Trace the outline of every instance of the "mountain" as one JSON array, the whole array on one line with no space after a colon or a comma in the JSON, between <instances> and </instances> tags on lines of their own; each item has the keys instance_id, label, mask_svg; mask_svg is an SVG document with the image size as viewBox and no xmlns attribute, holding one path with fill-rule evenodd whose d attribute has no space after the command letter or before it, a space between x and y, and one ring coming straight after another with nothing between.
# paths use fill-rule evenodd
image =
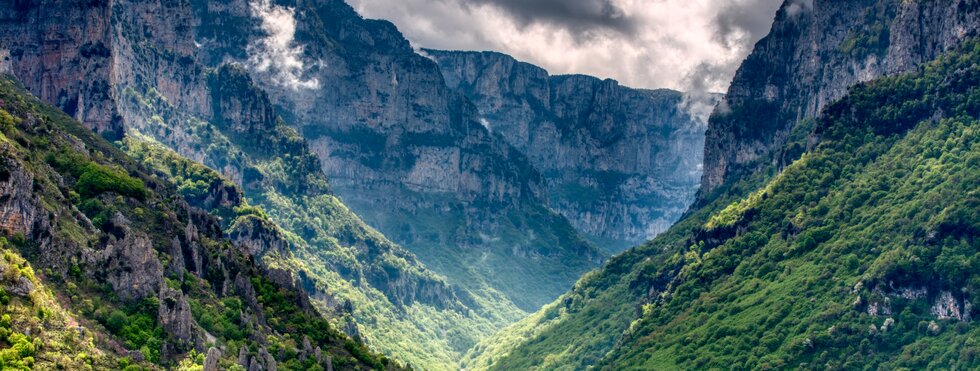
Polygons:
<instances>
[{"instance_id":1,"label":"mountain","mask_svg":"<svg viewBox=\"0 0 980 371\"><path fill-rule=\"evenodd\" d=\"M154 369L164 366L204 369L348 368L353 369L401 368L336 329L317 313L297 280L279 270L257 264L257 252L248 245L286 245L284 240L270 236L239 235L231 240L224 235L217 218L190 204L178 194L178 189L54 107L42 104L7 75L0 80L0 249L4 251L0 263L0 338L0 369ZM239 212L228 215L238 224L249 223L258 217L247 212L249 206L235 193L211 192L207 198L213 202L239 206ZM278 254L291 255L289 249L278 249Z\"/></svg>"},{"instance_id":2,"label":"mountain","mask_svg":"<svg viewBox=\"0 0 980 371\"><path fill-rule=\"evenodd\" d=\"M976 38L917 72L855 86L843 99L828 106L814 126L815 146L755 193L711 216L698 233L703 233L688 254L670 260L665 268L648 277L663 277L677 266L673 294L664 295L643 307L646 314L601 364L646 367L667 363L695 367L755 367L908 368L977 368L980 360L971 354L980 349L973 339L980 331L973 320L980 260L980 194L975 186L980 182L980 111L975 104L980 98L980 42ZM678 322L667 320L680 316L690 319Z\"/></svg>"},{"instance_id":3,"label":"mountain","mask_svg":"<svg viewBox=\"0 0 980 371\"><path fill-rule=\"evenodd\" d=\"M597 266L605 257L560 215L548 209L545 179L521 153L479 123L479 112L466 98L448 88L436 63L414 52L410 44L390 22L364 19L343 1L237 1L223 3L195 1L194 38L200 59L209 66L233 59L246 66L258 85L267 92L278 113L302 135L318 158L333 190L357 215L414 254L429 268L466 289L499 298L503 306L513 305L530 312L565 292L580 275Z\"/></svg>"},{"instance_id":4,"label":"mountain","mask_svg":"<svg viewBox=\"0 0 980 371\"><path fill-rule=\"evenodd\" d=\"M427 49L423 52L438 63L449 86L464 95L476 105L486 126L524 154L545 178L549 193L549 205L567 218L574 226L612 253L617 253L650 239L664 231L679 218L692 202L700 180L706 123L690 114L690 102L682 93L669 90L640 90L620 86L616 81L578 75L552 77L542 68L515 60L504 54L489 52L440 51ZM712 96L704 103L713 106L718 97Z\"/></svg>"},{"instance_id":5,"label":"mountain","mask_svg":"<svg viewBox=\"0 0 980 371\"><path fill-rule=\"evenodd\" d=\"M779 11L770 34L758 43L756 49L741 65L725 98L726 105L733 113L714 120L707 130L702 193L707 193L762 166L773 163L785 165L794 155L780 153L789 134L800 120L815 116L829 104L841 98L851 86L883 76L910 71L957 45L968 35L977 32L978 24L971 16L976 13L976 1L917 2L862 0L849 2L813 1L787 2Z\"/></svg>"},{"instance_id":6,"label":"mountain","mask_svg":"<svg viewBox=\"0 0 980 371\"><path fill-rule=\"evenodd\" d=\"M710 119L706 147L705 179L696 205L680 222L658 238L612 259L603 268L586 276L565 296L475 347L463 362L469 368L518 369L579 369L593 366L606 369L797 368L977 368L974 311L978 233L977 170L978 87L980 83L980 42L976 38L978 2L911 2L883 0L853 2L788 1L779 9L771 34L759 42L737 74L726 97Z\"/></svg>"},{"instance_id":7,"label":"mountain","mask_svg":"<svg viewBox=\"0 0 980 371\"><path fill-rule=\"evenodd\" d=\"M264 242L246 243L261 268L276 271L277 278L290 282L299 280L313 307L337 328L400 361L448 369L474 343L524 314L504 295L483 285L479 291L447 282L447 278L428 269L415 255L389 240L358 218L336 195L312 146L284 121L274 107L270 95L255 83L244 63L210 63L196 42L206 4L202 2L65 2L31 1L0 5L0 30L10 70L43 100L56 105L160 172L181 175L172 181L190 198L200 198L213 190L222 190L213 197L218 200L241 198L250 207L238 206L240 212L268 216L266 222L235 220L236 206L214 208L211 202L199 206L222 218L221 230L233 238L256 236ZM149 161L161 156L191 159L219 172L219 176L200 169L184 175L187 166ZM259 30L262 21L257 17L246 19ZM570 283L575 271L562 271ZM551 282L553 293L562 290L558 283ZM231 7L232 3L212 4Z\"/></svg>"}]
</instances>

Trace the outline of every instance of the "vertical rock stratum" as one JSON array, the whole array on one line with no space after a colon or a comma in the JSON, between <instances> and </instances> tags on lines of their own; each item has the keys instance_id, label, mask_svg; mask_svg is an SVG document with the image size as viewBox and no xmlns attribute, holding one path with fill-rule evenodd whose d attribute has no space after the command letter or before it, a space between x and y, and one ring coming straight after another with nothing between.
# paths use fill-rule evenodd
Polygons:
<instances>
[{"instance_id":1,"label":"vertical rock stratum","mask_svg":"<svg viewBox=\"0 0 980 371\"><path fill-rule=\"evenodd\" d=\"M687 210L699 185L707 117L692 117L683 94L672 90L647 90L626 88L614 81L579 75L551 76L542 68L521 62L501 53L424 50L425 54L438 63L449 86L469 98L476 106L485 125L524 154L545 178L549 193L549 205L567 218L574 226L611 252L616 253L652 238L665 230ZM709 96L704 103L710 105L721 96Z\"/></svg>"}]
</instances>

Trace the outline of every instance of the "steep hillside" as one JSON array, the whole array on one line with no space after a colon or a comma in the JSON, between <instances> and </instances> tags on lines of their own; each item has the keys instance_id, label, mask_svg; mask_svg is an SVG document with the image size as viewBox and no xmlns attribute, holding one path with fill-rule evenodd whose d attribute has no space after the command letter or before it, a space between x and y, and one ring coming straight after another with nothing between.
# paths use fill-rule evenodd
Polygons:
<instances>
[{"instance_id":1,"label":"steep hillside","mask_svg":"<svg viewBox=\"0 0 980 371\"><path fill-rule=\"evenodd\" d=\"M980 327L971 320L976 313L971 305L980 295L980 201L980 87L980 42L970 41L963 50L927 65L922 72L879 80L855 88L839 102L831 104L815 124L816 147L748 197L714 214L695 233L688 250L670 257L664 267L639 276L637 282L649 282L645 290L659 293L644 304L642 320L635 323L602 364L650 368L673 364L682 368L728 367L749 368L811 367L851 368L972 369L980 366ZM656 283L656 277L673 277L667 285Z\"/></svg>"},{"instance_id":2,"label":"steep hillside","mask_svg":"<svg viewBox=\"0 0 980 371\"><path fill-rule=\"evenodd\" d=\"M33 1L0 6L0 33L9 51L12 72L23 77L27 87L67 110L78 99L86 106L99 99L127 134L127 149L140 159L158 155L161 146L216 170L237 187L217 187L222 193L215 198L233 207L243 201L262 209L240 208L243 212L265 214L274 224L249 219L240 224L226 218L221 227L231 236L270 237L281 242L249 245L262 267L275 270L284 281L301 281L313 307L344 332L399 360L429 366L450 368L476 341L524 314L501 293L482 285L478 291L448 284L445 278L427 269L414 255L390 241L359 219L333 194L318 159L304 139L280 119L265 92L253 83L248 71L237 64L202 65L195 39L195 9L190 2L147 3L122 1L86 3ZM196 181L176 183L192 192L189 197L204 197L210 186ZM117 140L116 130L101 130L100 121L76 114L87 126ZM109 88L91 92L86 83L105 80ZM112 68L74 68L86 64L102 66L108 62ZM57 19L78 19L76 28ZM150 162L158 170L168 170ZM199 205L210 210L214 205ZM280 254L284 248L292 254Z\"/></svg>"},{"instance_id":3,"label":"steep hillside","mask_svg":"<svg viewBox=\"0 0 980 371\"><path fill-rule=\"evenodd\" d=\"M526 156L547 180L550 206L569 219L574 226L614 254L655 237L676 221L691 203L700 181L706 122L699 122L703 118L691 117L683 94L668 90L638 90L620 86L617 82L585 76L549 76L545 70L498 53L425 50L425 54L438 63L449 86L463 94L475 104L489 130L500 135Z\"/></svg>"},{"instance_id":4,"label":"steep hillside","mask_svg":"<svg viewBox=\"0 0 980 371\"><path fill-rule=\"evenodd\" d=\"M978 248L976 187L977 135L980 50L973 40L960 49L915 73L858 86L846 98L830 106L819 119L802 119L781 137L777 161L762 160L739 176L731 175L724 185L702 194L702 204L661 237L611 260L604 268L583 278L572 291L537 313L477 346L464 362L471 368L524 369L583 368L588 365L616 368L672 369L711 368L853 367L976 368L976 325L971 322L975 254ZM753 127L766 116L732 110L716 110L711 125L740 125L744 132L766 133ZM780 12L773 32L755 51L764 52L787 34L791 1ZM734 100L740 86L769 77L747 74L744 65L727 99ZM961 2L951 17L977 22L969 13L980 8ZM811 8L798 8L795 17L822 17L803 12L827 11L819 1ZM768 68L760 64L757 71L777 71L783 66ZM756 55L746 63L763 63Z\"/></svg>"},{"instance_id":5,"label":"steep hillside","mask_svg":"<svg viewBox=\"0 0 980 371\"><path fill-rule=\"evenodd\" d=\"M224 238L217 219L188 204L166 180L148 172L121 151L53 107L42 104L6 76L0 82L0 219L0 247L3 251L0 320L0 367L13 369L158 368L177 365L215 370L236 367L255 369L338 368L372 369L398 367L332 327L309 306L309 300L297 282L273 268L260 268L249 245L270 241L241 236L233 241ZM253 217L246 211L228 215L236 224ZM290 250L279 250L282 255L291 256Z\"/></svg>"},{"instance_id":6,"label":"steep hillside","mask_svg":"<svg viewBox=\"0 0 980 371\"><path fill-rule=\"evenodd\" d=\"M604 257L561 216L547 208L546 182L521 153L479 124L479 112L466 98L448 88L436 63L415 53L406 39L388 22L363 19L344 1L236 1L224 2L194 1L197 20L196 39L203 59L208 65L236 59L246 65L284 118L310 143L335 191L351 209L391 239L416 254L427 267L474 292L500 292L510 302L527 311L535 310L567 290L580 275L598 265Z\"/></svg>"},{"instance_id":7,"label":"steep hillside","mask_svg":"<svg viewBox=\"0 0 980 371\"><path fill-rule=\"evenodd\" d=\"M768 164L786 164L794 158L781 154L788 136L798 122L815 116L828 104L842 97L853 84L892 74L908 71L954 47L980 28L980 0L928 1L870 0L846 1L814 0L810 1L786 1L777 14L770 34L760 42L740 67L725 98L725 108L732 113L712 120L707 131L702 188L703 199L728 180L735 180Z\"/></svg>"}]
</instances>

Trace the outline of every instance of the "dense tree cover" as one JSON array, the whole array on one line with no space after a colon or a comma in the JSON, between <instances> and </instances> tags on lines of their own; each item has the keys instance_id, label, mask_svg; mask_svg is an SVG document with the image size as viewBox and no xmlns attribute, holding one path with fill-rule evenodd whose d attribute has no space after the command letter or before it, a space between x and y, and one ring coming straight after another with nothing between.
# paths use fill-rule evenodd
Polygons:
<instances>
[{"instance_id":1,"label":"dense tree cover","mask_svg":"<svg viewBox=\"0 0 980 371\"><path fill-rule=\"evenodd\" d=\"M534 316L504 332L473 355L474 364L504 369L580 368L594 364L602 368L678 369L871 368L927 368L972 369L980 366L980 327L969 321L980 289L980 207L980 134L980 42L974 41L915 72L856 86L848 96L827 108L809 136L819 143L773 177L766 170L727 187L707 206L694 212L664 236L612 260L604 269L583 279L572 292Z\"/></svg>"},{"instance_id":2,"label":"dense tree cover","mask_svg":"<svg viewBox=\"0 0 980 371\"><path fill-rule=\"evenodd\" d=\"M0 238L0 246L3 250L3 259L0 265L2 272L0 291L0 329L0 344L6 345L0 348L0 369L23 370L30 370L34 365L38 349L42 346L40 339L25 334L20 326L14 327L13 319L10 313L15 309L17 303L10 303L18 300L5 290L3 286L18 284L22 278L26 278L33 282L37 281L33 276L33 270L21 259L9 250L9 242L4 238ZM0 116L0 121L5 121L4 111ZM43 317L43 312L37 312L37 317Z\"/></svg>"},{"instance_id":3,"label":"dense tree cover","mask_svg":"<svg viewBox=\"0 0 980 371\"><path fill-rule=\"evenodd\" d=\"M163 330L157 322L156 317L159 301L155 298L148 298L136 303L131 303L122 309L106 310L96 310L93 316L111 333L119 337L125 348L140 351L150 362L157 363L161 361L160 353L165 337Z\"/></svg>"}]
</instances>

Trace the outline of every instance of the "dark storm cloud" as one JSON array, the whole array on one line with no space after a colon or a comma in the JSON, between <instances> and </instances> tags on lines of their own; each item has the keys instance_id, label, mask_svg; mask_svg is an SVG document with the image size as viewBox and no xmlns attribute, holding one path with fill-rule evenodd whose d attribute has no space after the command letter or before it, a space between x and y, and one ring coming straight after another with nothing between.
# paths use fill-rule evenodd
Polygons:
<instances>
[{"instance_id":1,"label":"dark storm cloud","mask_svg":"<svg viewBox=\"0 0 980 371\"><path fill-rule=\"evenodd\" d=\"M666 87L689 92L691 97L712 96L707 92L724 92L736 69L758 39L766 34L782 0L346 0L367 17L387 19L395 23L416 46L436 49L501 51L543 67L555 74L581 73L616 79L628 86L653 88ZM800 13L810 7L811 0L787 0L786 14Z\"/></svg>"},{"instance_id":2,"label":"dark storm cloud","mask_svg":"<svg viewBox=\"0 0 980 371\"><path fill-rule=\"evenodd\" d=\"M602 30L610 30L629 35L637 30L637 21L628 15L611 0L461 0L466 5L490 5L506 12L517 22L524 26L532 24L547 24L563 28L578 36L588 36Z\"/></svg>"},{"instance_id":3,"label":"dark storm cloud","mask_svg":"<svg viewBox=\"0 0 980 371\"><path fill-rule=\"evenodd\" d=\"M773 15L772 10L782 4L784 0L738 0L724 3L714 20L715 32L715 37L717 41L731 47L741 44L748 40L757 40L767 34L771 26Z\"/></svg>"}]
</instances>

